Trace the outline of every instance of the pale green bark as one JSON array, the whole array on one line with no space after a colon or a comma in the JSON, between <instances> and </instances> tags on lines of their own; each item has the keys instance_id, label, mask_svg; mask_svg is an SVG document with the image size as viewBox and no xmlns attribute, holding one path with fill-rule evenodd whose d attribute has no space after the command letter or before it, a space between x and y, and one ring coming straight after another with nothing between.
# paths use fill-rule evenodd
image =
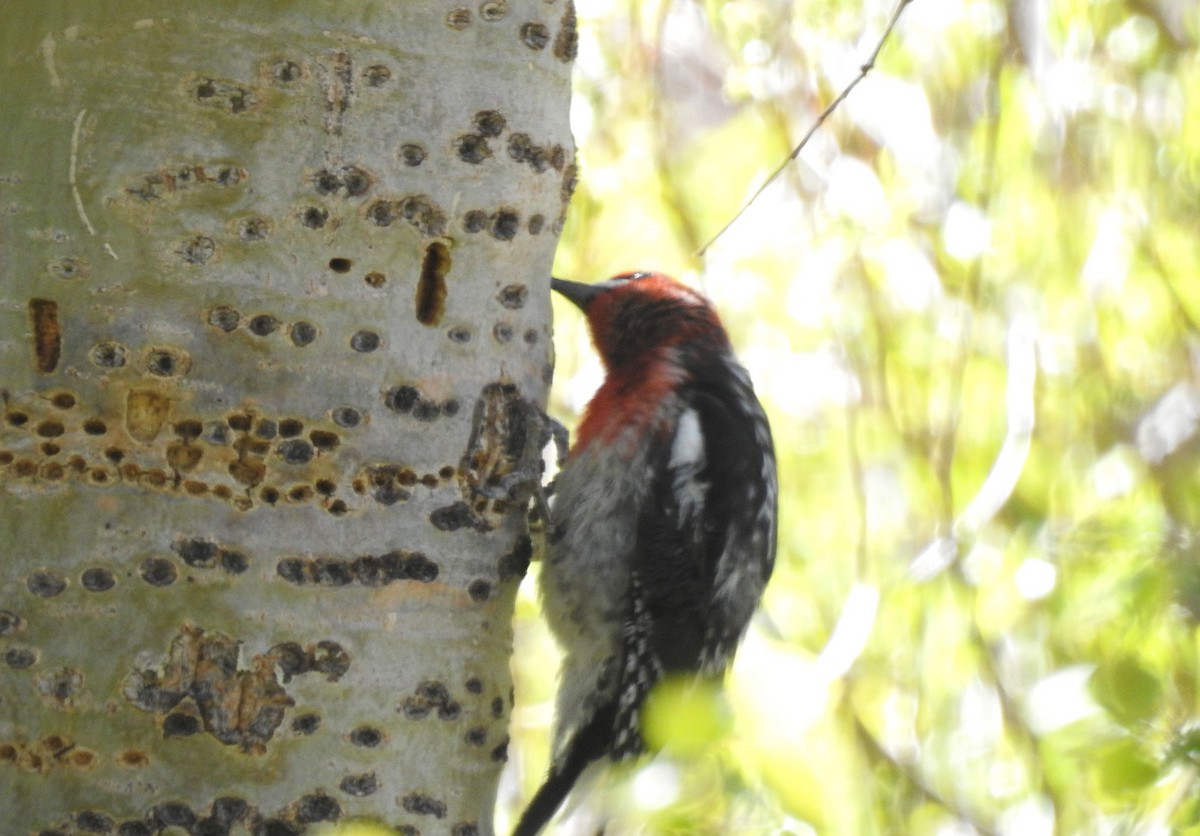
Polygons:
<instances>
[{"instance_id":1,"label":"pale green bark","mask_svg":"<svg viewBox=\"0 0 1200 836\"><path fill-rule=\"evenodd\" d=\"M511 605L525 554L526 523L517 503L481 499L472 488L536 460L535 445L522 440L550 379L549 266L575 167L566 120L574 19L566 0L470 5L341 0L337 2L22 2L6 6L0 41L0 390L0 832L153 832L166 822L230 817L246 806L231 833L360 814L427 832L487 832L507 739Z\"/></svg>"}]
</instances>

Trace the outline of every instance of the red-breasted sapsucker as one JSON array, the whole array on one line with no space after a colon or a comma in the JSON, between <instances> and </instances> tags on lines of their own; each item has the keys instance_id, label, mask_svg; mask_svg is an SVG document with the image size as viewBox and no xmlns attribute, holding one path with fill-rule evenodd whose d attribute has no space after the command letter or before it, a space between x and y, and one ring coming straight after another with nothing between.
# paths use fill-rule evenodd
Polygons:
<instances>
[{"instance_id":1,"label":"red-breasted sapsucker","mask_svg":"<svg viewBox=\"0 0 1200 836\"><path fill-rule=\"evenodd\" d=\"M548 776L519 821L513 836L533 836L550 820L587 765L606 756L618 761L643 751L639 712L650 689L666 675L717 678L724 673L759 601L774 563L777 507L776 466L767 418L712 306L701 294L659 273L636 272L591 285L553 279L552 287L583 310L606 371L605 380L587 407L569 455L555 482L552 533L539 583L545 616L565 654L558 697L553 761Z\"/></svg>"}]
</instances>

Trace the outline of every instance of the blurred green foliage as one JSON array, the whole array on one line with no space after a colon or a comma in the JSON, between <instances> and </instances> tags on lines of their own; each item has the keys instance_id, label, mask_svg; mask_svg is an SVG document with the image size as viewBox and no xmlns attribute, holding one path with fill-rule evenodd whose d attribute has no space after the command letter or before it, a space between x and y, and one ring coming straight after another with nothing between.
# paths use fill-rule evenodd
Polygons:
<instances>
[{"instance_id":1,"label":"blurred green foliage","mask_svg":"<svg viewBox=\"0 0 1200 836\"><path fill-rule=\"evenodd\" d=\"M582 35L573 114L582 170L555 273L589 281L626 269L663 269L693 281L715 299L772 417L783 485L779 562L762 611L739 655L724 703L674 694L661 705L689 752L630 771L602 799L614 833L1200 833L1197 617L1200 613L1200 22L1197 4L1172 0L913 0L868 76L786 171L702 258L695 253L738 209L869 57L895 7L891 0L596 1L580 3ZM519 601L515 750L523 793L533 790L546 764L555 650L539 624L531 585ZM568 417L581 406L599 374L576 314L558 308L556 409Z\"/></svg>"}]
</instances>

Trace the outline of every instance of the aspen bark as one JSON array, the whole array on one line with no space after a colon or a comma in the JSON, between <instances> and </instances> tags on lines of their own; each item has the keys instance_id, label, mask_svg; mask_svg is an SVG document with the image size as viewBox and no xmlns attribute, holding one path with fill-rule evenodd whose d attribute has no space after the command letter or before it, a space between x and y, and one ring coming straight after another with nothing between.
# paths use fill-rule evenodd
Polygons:
<instances>
[{"instance_id":1,"label":"aspen bark","mask_svg":"<svg viewBox=\"0 0 1200 836\"><path fill-rule=\"evenodd\" d=\"M487 833L507 743L512 599L531 552L524 503L540 462L540 415L551 373L549 267L576 171L566 117L575 23L569 0L457 3L129 0L101 3L49 0L5 9L0 84L0 693L0 829L5 833L302 833L311 823L367 815L411 832Z\"/></svg>"}]
</instances>

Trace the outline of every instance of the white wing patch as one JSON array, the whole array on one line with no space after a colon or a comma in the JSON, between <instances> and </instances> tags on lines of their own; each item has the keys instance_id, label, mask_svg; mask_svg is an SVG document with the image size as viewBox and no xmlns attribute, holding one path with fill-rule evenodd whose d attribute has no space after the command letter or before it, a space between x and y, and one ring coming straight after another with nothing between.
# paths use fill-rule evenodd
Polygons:
<instances>
[{"instance_id":1,"label":"white wing patch","mask_svg":"<svg viewBox=\"0 0 1200 836\"><path fill-rule=\"evenodd\" d=\"M688 408L680 415L672 444L668 467L673 475L673 489L680 509L679 528L702 509L709 485L698 478L706 463L704 439L699 417L695 409Z\"/></svg>"}]
</instances>

